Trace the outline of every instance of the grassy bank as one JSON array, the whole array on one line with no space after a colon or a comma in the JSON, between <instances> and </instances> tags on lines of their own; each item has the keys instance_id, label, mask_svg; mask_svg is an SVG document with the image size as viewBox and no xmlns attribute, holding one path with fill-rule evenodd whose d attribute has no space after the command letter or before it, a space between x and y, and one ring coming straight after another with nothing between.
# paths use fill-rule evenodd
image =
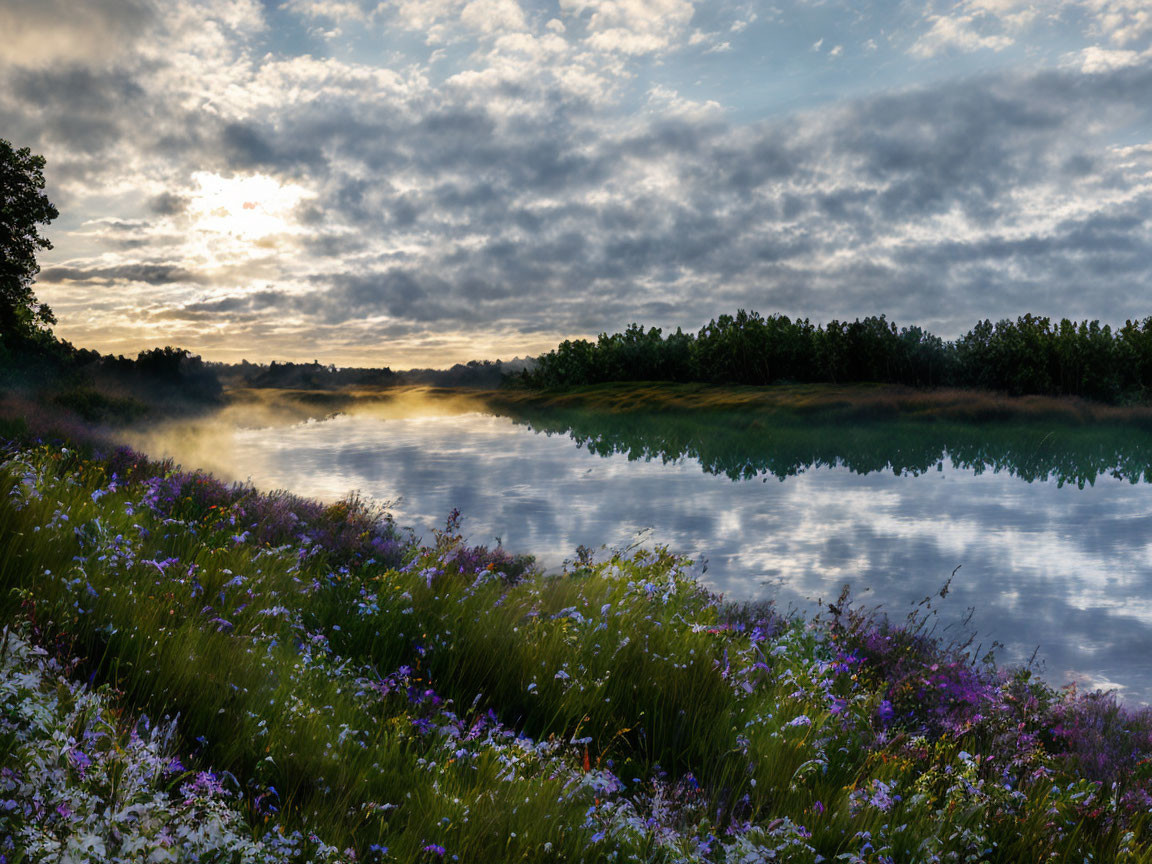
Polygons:
<instances>
[{"instance_id":1,"label":"grassy bank","mask_svg":"<svg viewBox=\"0 0 1152 864\"><path fill-rule=\"evenodd\" d=\"M1152 861L1148 757L1152 754L1152 718L1102 695L1055 691L1023 672L1012 673L931 640L914 621L886 622L836 604L820 621L783 620L767 609L729 607L697 585L689 564L656 550L599 562L582 556L558 576L539 577L524 558L463 544L454 521L423 547L359 501L324 506L284 494L262 495L120 451L104 456L43 444L8 448L0 465L0 577L4 620L11 628L1 664L5 711L0 721L0 835L8 861L87 842L91 861L126 853L126 837L163 856L197 849L189 832L213 814L252 860L541 861ZM41 645L67 666L30 658L28 645ZM130 798L133 816L134 834L116 817Z\"/></svg>"},{"instance_id":2,"label":"grassy bank","mask_svg":"<svg viewBox=\"0 0 1152 864\"><path fill-rule=\"evenodd\" d=\"M794 419L834 423L902 419L928 422L939 421L982 423L1023 422L1048 422L1074 425L1091 424L1129 424L1152 429L1152 406L1116 406L1072 397L1016 396L976 389L922 389L886 384L779 384L767 386L684 384L661 382L621 382L558 390L511 389L478 394L486 403L501 408L571 408L613 413L644 412L692 413L703 412L744 412L781 420Z\"/></svg>"},{"instance_id":3,"label":"grassy bank","mask_svg":"<svg viewBox=\"0 0 1152 864\"><path fill-rule=\"evenodd\" d=\"M234 388L225 392L231 408L288 420L321 417L340 411L394 410L400 414L418 403L426 409L457 413L474 409L514 414L526 409L570 409L612 414L635 413L691 414L736 412L779 421L861 423L899 419L919 422L992 423L1032 422L1071 425L1126 425L1152 429L1152 406L1117 406L1071 397L1021 396L971 389L921 389L885 384L779 384L768 386L717 385L661 382L619 382L554 390L518 388L490 389L432 387L356 388L333 390Z\"/></svg>"}]
</instances>

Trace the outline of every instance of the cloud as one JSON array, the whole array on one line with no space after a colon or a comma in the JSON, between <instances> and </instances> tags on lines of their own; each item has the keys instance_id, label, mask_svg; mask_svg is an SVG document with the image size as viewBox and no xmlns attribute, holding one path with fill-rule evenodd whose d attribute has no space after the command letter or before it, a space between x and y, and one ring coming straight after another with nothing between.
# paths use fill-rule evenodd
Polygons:
<instances>
[{"instance_id":1,"label":"cloud","mask_svg":"<svg viewBox=\"0 0 1152 864\"><path fill-rule=\"evenodd\" d=\"M1127 46L1146 41L1152 36L1152 10L1145 0L1066 0L1066 6L1082 12L1087 18L1093 31L1102 36L1115 45Z\"/></svg>"},{"instance_id":2,"label":"cloud","mask_svg":"<svg viewBox=\"0 0 1152 864\"><path fill-rule=\"evenodd\" d=\"M374 3L366 4L352 0L288 0L282 6L306 18L323 19L333 22L342 23L350 22L361 23L369 21L380 8Z\"/></svg>"},{"instance_id":3,"label":"cloud","mask_svg":"<svg viewBox=\"0 0 1152 864\"><path fill-rule=\"evenodd\" d=\"M133 74L120 70L94 70L84 66L66 64L52 69L19 68L11 72L8 79L10 97L26 105L40 105L47 109L43 127L44 133L62 144L67 144L73 153L97 154L118 143L128 132L133 108L140 108L145 93Z\"/></svg>"},{"instance_id":4,"label":"cloud","mask_svg":"<svg viewBox=\"0 0 1152 864\"><path fill-rule=\"evenodd\" d=\"M154 24L158 9L148 0L88 0L80 4L67 0L1 0L0 9L0 65L17 64L42 68L50 64L112 60L121 55Z\"/></svg>"},{"instance_id":5,"label":"cloud","mask_svg":"<svg viewBox=\"0 0 1152 864\"><path fill-rule=\"evenodd\" d=\"M1152 9L1145 0L1058 0L1049 4L1037 4L1029 0L963 0L955 4L949 4L946 12L937 12L931 4L923 19L929 28L915 40L908 51L915 56L925 58L948 52L969 52L984 49L999 51L1010 47L1036 26L1064 23L1080 30L1083 36L1094 41L1101 40L1116 48L1136 49L1147 48L1152 34ZM1088 49L1103 47L1097 44Z\"/></svg>"},{"instance_id":6,"label":"cloud","mask_svg":"<svg viewBox=\"0 0 1152 864\"><path fill-rule=\"evenodd\" d=\"M753 127L732 127L719 116L667 109L679 97L659 93L654 116L616 128L574 125L561 114L510 125L468 102L352 127L325 122L314 105L261 130L262 147L231 155L240 171L254 167L312 180L311 228L298 242L307 259L265 260L255 272L288 286L278 292L189 304L171 315L189 320L281 320L303 328L354 325L368 342L376 327L413 335L429 327L480 332L513 322L527 332L545 320L557 331L613 329L642 310L667 317L653 323L695 326L727 305L754 305L824 318L887 311L904 320L936 320L955 330L999 308L1025 310L1040 281L1050 296L1074 298L1083 280L1118 279L1115 309L1138 313L1122 287L1147 276L1152 260L1147 218L1149 194L1124 180L1128 201L1107 206L1100 192L1106 177L1140 177L1137 163L1126 169L1119 154L1101 150L1084 128L1139 115L1152 72L1131 68L1085 79L1069 71L1013 80L995 77L880 96ZM66 280L181 281L192 271L95 268L44 273L46 284ZM372 180L363 167L387 164L392 181ZM388 157L381 163L377 136L386 123ZM1071 214L1057 224L1049 215L1062 209Z\"/></svg>"},{"instance_id":7,"label":"cloud","mask_svg":"<svg viewBox=\"0 0 1152 864\"><path fill-rule=\"evenodd\" d=\"M183 213L188 204L188 197L170 192L163 192L153 197L149 203L150 210L155 214L163 216L175 216Z\"/></svg>"},{"instance_id":8,"label":"cloud","mask_svg":"<svg viewBox=\"0 0 1152 864\"><path fill-rule=\"evenodd\" d=\"M919 37L909 50L911 54L918 57L928 58L949 50L967 52L981 49L1002 50L1012 45L1015 41L1013 37L1004 32L987 32L984 27L984 19L972 14L937 15L931 18L931 27L925 34Z\"/></svg>"},{"instance_id":9,"label":"cloud","mask_svg":"<svg viewBox=\"0 0 1152 864\"><path fill-rule=\"evenodd\" d=\"M1150 118L1151 67L1139 52L1122 63L1065 60L1064 68L1000 73L870 93L750 121L691 80L675 87L658 74L671 49L724 31L715 21L695 21L691 4L568 1L560 10L563 26L535 5L502 6L515 28L478 29L458 20L467 3L362 5L366 28L389 28L402 13L434 15L451 50L426 64L267 52L267 28L257 9L232 19L191 3L151 24L157 43L115 62L9 68L0 89L0 120L49 157L50 192L67 217L37 291L61 314L60 333L80 345L156 332L161 321L196 348L221 347L224 332L343 362L416 346L438 329L459 345L519 334L507 354L555 337L616 329L631 320L692 328L738 305L823 319L883 312L953 334L977 318L1020 313L1139 316L1140 285L1151 276L1152 156L1133 143ZM619 28L663 46L642 60L596 46L593 37ZM114 308L84 305L93 285L118 293Z\"/></svg>"},{"instance_id":10,"label":"cloud","mask_svg":"<svg viewBox=\"0 0 1152 864\"><path fill-rule=\"evenodd\" d=\"M526 20L522 9L516 0L470 0L460 13L461 22L473 29L486 34L503 33L526 30Z\"/></svg>"},{"instance_id":11,"label":"cloud","mask_svg":"<svg viewBox=\"0 0 1152 864\"><path fill-rule=\"evenodd\" d=\"M587 33L585 44L597 50L632 55L649 54L666 50L685 34L695 12L693 4L690 0L560 0L560 8L565 14L583 19Z\"/></svg>"},{"instance_id":12,"label":"cloud","mask_svg":"<svg viewBox=\"0 0 1152 864\"><path fill-rule=\"evenodd\" d=\"M1077 67L1086 74L1106 72L1126 67L1137 66L1152 61L1152 47L1142 52L1129 49L1113 49L1096 46L1091 46L1065 56L1065 65Z\"/></svg>"},{"instance_id":13,"label":"cloud","mask_svg":"<svg viewBox=\"0 0 1152 864\"><path fill-rule=\"evenodd\" d=\"M69 282L78 283L88 283L108 285L120 283L141 283L149 285L163 285L173 283L196 283L204 281L202 276L175 264L159 263L125 263L113 266L93 267L58 266L45 268L40 275L40 279L47 283Z\"/></svg>"}]
</instances>

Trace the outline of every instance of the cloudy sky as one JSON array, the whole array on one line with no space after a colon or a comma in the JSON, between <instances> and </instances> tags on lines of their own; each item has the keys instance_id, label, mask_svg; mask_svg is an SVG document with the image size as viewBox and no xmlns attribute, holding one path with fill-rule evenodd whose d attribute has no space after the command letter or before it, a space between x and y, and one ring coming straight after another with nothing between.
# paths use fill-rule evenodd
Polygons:
<instances>
[{"instance_id":1,"label":"cloudy sky","mask_svg":"<svg viewBox=\"0 0 1152 864\"><path fill-rule=\"evenodd\" d=\"M536 353L561 339L641 324L692 329L738 306L823 320L882 313L954 337L979 319L1032 313L1119 321L1152 314L1152 9L1147 0L764 0L165 0L0 0L0 136L47 156L49 195L60 211L36 291L58 313L57 333L79 345L126 353L161 344L185 345L211 359L297 359L401 367Z\"/></svg>"}]
</instances>

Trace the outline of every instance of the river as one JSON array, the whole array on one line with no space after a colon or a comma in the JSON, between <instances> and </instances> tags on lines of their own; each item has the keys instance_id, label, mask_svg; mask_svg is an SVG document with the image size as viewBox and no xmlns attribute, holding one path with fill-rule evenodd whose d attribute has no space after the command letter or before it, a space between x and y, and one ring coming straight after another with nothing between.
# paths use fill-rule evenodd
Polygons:
<instances>
[{"instance_id":1,"label":"river","mask_svg":"<svg viewBox=\"0 0 1152 864\"><path fill-rule=\"evenodd\" d=\"M1147 484L1152 457L1144 432L872 424L862 429L795 423L778 428L740 417L605 416L575 410L499 416L466 401L448 406L414 403L302 421L218 422L139 432L133 444L235 480L333 501L354 490L388 507L398 523L427 538L456 507L469 540L534 554L545 569L561 568L583 544L603 557L615 549L661 544L696 560L703 582L732 599L772 599L781 607L811 612L849 585L855 601L901 618L931 596L938 634L996 650L1000 661L1020 665L1035 655L1040 673L1053 684L1114 688L1134 703L1152 700L1152 485Z\"/></svg>"}]
</instances>

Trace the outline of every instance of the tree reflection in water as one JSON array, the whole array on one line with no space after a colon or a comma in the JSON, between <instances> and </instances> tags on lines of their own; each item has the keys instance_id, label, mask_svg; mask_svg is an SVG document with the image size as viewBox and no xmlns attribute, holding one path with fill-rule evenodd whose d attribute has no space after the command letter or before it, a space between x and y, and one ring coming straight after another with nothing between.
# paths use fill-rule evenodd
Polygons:
<instances>
[{"instance_id":1,"label":"tree reflection in water","mask_svg":"<svg viewBox=\"0 0 1152 864\"><path fill-rule=\"evenodd\" d=\"M1121 426L1064 426L1042 422L973 424L911 420L882 420L841 424L795 417L782 418L735 411L689 412L609 412L563 407L517 406L500 410L514 421L539 433L569 435L579 446L601 456L622 454L633 460L676 461L687 458L697 460L705 472L740 480L771 476L782 480L813 468L841 466L860 474L883 471L912 475L943 469L947 459L953 467L975 473L1004 472L1029 482L1054 480L1059 485L1087 486L1106 475L1135 483L1152 480L1152 436L1143 429Z\"/></svg>"}]
</instances>

